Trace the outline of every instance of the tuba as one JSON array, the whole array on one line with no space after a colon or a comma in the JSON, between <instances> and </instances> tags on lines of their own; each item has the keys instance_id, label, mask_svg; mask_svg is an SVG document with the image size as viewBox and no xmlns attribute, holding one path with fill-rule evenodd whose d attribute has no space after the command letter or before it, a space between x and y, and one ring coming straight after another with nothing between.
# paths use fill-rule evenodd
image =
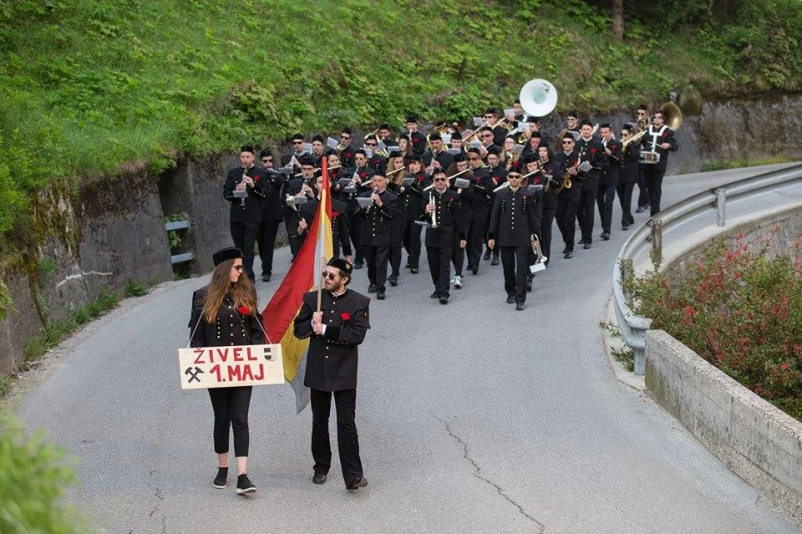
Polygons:
<instances>
[{"instance_id":1,"label":"tuba","mask_svg":"<svg viewBox=\"0 0 802 534\"><path fill-rule=\"evenodd\" d=\"M520 92L519 99L522 107L527 115L534 117L542 117L551 113L556 107L558 99L557 90L551 82L543 79L533 79L526 83L522 88Z\"/></svg>"}]
</instances>

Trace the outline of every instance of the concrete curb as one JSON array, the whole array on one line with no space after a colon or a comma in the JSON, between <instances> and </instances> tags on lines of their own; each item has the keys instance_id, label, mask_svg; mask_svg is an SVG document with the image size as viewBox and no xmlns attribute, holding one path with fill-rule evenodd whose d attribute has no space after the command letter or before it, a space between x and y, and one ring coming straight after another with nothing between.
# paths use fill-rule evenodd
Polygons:
<instances>
[{"instance_id":1,"label":"concrete curb","mask_svg":"<svg viewBox=\"0 0 802 534\"><path fill-rule=\"evenodd\" d=\"M607 329L602 328L602 332L605 351L611 369L619 381L632 388L641 391L646 389L645 377L636 375L632 372L626 369L622 363L617 360L613 354L613 350L618 350L625 349L626 345L623 339L619 336L615 336ZM618 325L613 300L609 298L607 308L605 322L614 325Z\"/></svg>"}]
</instances>

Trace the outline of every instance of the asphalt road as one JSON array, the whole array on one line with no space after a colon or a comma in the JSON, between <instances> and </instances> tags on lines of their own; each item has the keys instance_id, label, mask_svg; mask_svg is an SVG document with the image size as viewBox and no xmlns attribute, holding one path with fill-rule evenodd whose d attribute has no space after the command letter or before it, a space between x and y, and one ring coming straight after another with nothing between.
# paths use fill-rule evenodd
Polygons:
<instances>
[{"instance_id":1,"label":"asphalt road","mask_svg":"<svg viewBox=\"0 0 802 534\"><path fill-rule=\"evenodd\" d=\"M609 367L598 323L604 318L609 297L611 265L627 234L615 223L612 241L595 243L592 251L578 250L570 261L556 254L549 269L538 276L523 313L506 304L501 269L483 261L478 276L468 275L463 291L454 290L447 307L428 297L433 288L425 265L418 276L405 271L397 288L388 288L388 299L371 303L372 327L361 350L357 415L362 457L370 487L356 492L345 491L336 457L326 486L311 484L310 411L295 415L293 394L288 385L256 388L251 407L251 478L260 490L250 498L237 497L233 488L215 490L210 483L217 469L212 444L212 411L206 391L182 392L178 386L176 349L187 344L191 292L209 281L207 277L164 284L145 297L129 300L63 344L43 367L24 378L18 414L32 429L41 428L80 462L77 469L82 485L69 496L89 518L107 532L204 533L208 532L517 533L783 533L800 531L690 436L680 424L647 397L617 381ZM664 198L668 204L708 187L743 176L743 171L667 178ZM274 282L258 284L263 307L289 265L287 250L276 253ZM351 288L366 292L366 270L357 271ZM637 214L638 225L646 220L646 214Z\"/></svg>"}]
</instances>

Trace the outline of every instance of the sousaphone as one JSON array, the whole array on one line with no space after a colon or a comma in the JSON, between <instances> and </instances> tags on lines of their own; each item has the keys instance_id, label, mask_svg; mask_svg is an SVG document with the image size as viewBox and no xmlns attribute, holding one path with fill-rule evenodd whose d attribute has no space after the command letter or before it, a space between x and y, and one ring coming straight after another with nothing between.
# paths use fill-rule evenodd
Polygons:
<instances>
[{"instance_id":1,"label":"sousaphone","mask_svg":"<svg viewBox=\"0 0 802 534\"><path fill-rule=\"evenodd\" d=\"M556 107L558 99L557 90L551 82L543 79L533 79L526 83L522 88L520 92L519 99L522 107L527 115L534 117L543 117L551 113Z\"/></svg>"}]
</instances>

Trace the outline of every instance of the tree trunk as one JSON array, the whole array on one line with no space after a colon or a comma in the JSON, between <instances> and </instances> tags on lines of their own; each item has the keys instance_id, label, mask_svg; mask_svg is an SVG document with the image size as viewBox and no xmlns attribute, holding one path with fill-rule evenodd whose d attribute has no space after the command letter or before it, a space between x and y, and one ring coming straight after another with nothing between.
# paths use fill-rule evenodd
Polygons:
<instances>
[{"instance_id":1,"label":"tree trunk","mask_svg":"<svg viewBox=\"0 0 802 534\"><path fill-rule=\"evenodd\" d=\"M612 32L614 37L620 41L623 41L624 27L623 4L623 0L612 0L612 9L613 15Z\"/></svg>"}]
</instances>

